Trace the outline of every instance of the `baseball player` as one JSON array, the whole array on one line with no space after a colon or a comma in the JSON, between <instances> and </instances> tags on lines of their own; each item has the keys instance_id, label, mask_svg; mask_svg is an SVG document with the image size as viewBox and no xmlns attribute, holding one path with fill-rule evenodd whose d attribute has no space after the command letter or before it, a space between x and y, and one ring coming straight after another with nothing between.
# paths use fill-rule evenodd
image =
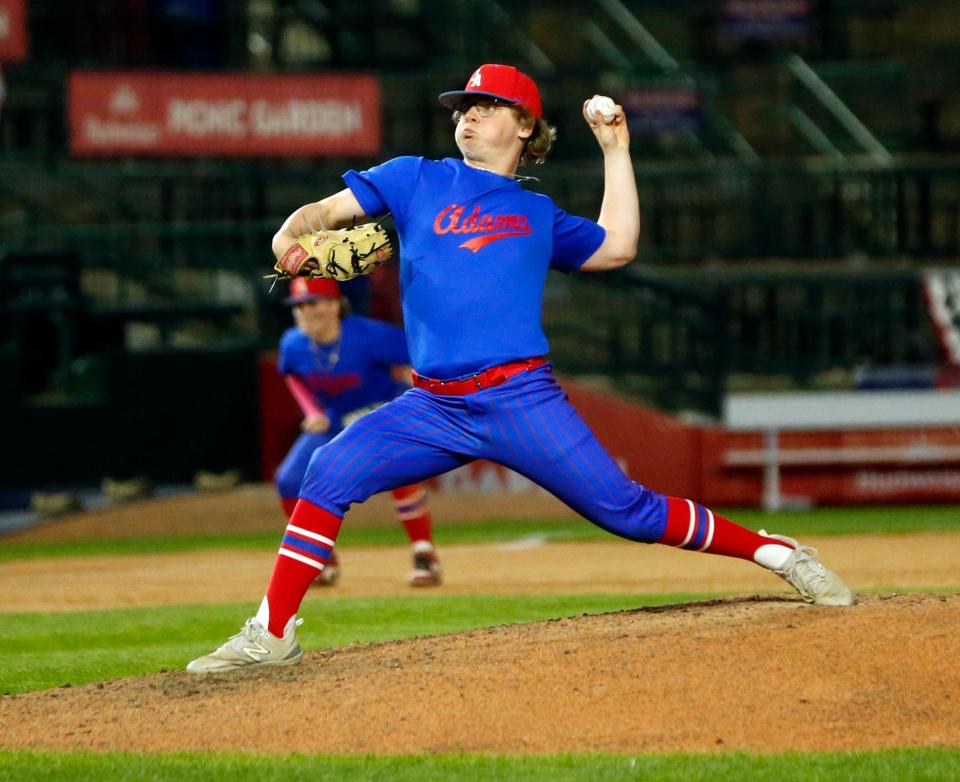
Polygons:
<instances>
[{"instance_id":1,"label":"baseball player","mask_svg":"<svg viewBox=\"0 0 960 782\"><path fill-rule=\"evenodd\" d=\"M354 220L391 213L400 237L402 304L416 387L354 424L313 455L260 608L239 632L214 652L190 662L186 670L198 673L294 664L303 657L296 635L296 612L309 585L331 555L346 509L379 491L425 479L478 458L489 459L525 475L560 498L588 520L620 537L744 559L769 569L792 584L807 601L823 605L849 605L855 599L843 581L814 558L815 551L790 538L742 528L692 500L665 496L626 477L566 399L545 356L549 347L540 322L546 272L600 272L625 266L636 256L640 214L626 118L621 105L601 114L585 101L582 112L603 153L604 194L597 222L567 214L546 197L527 190L516 173L519 165L542 162L556 134L543 118L539 91L532 78L508 65L486 64L472 73L464 89L440 94L440 103L454 112L455 137L462 159L395 158L365 171L347 171L344 190L293 212L273 238L278 270L330 274L334 266L301 260L325 244L325 233L310 233L317 224L327 231L353 225Z\"/></svg>"},{"instance_id":2,"label":"baseball player","mask_svg":"<svg viewBox=\"0 0 960 782\"><path fill-rule=\"evenodd\" d=\"M302 432L275 473L275 481L286 516L292 515L312 452L338 435L344 428L406 390L410 377L409 357L402 329L370 319L347 315L349 305L335 280L302 277L294 279L286 303L292 305L295 323L281 338L278 368L303 413ZM432 526L424 487L418 483L392 489L396 514L408 534L413 550L413 568L407 579L411 587L435 586L441 583L441 567L432 542ZM331 554L313 583L325 587L336 583L340 570L336 554Z\"/></svg>"}]
</instances>

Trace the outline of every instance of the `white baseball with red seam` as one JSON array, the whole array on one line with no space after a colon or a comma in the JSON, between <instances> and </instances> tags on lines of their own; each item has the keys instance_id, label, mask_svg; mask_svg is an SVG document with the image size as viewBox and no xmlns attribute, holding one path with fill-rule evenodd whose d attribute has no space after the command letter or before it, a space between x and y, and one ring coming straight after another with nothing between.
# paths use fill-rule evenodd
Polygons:
<instances>
[{"instance_id":1,"label":"white baseball with red seam","mask_svg":"<svg viewBox=\"0 0 960 782\"><path fill-rule=\"evenodd\" d=\"M595 96L588 101L587 112L590 117L596 119L599 115L603 119L605 123L610 123L614 118L616 114L616 105L612 99L606 96Z\"/></svg>"}]
</instances>

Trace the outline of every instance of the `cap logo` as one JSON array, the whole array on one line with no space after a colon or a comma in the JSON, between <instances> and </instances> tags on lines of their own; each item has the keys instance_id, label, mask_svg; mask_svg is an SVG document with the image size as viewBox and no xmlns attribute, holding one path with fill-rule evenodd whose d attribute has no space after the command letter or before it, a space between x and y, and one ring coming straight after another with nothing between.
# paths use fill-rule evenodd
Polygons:
<instances>
[{"instance_id":1,"label":"cap logo","mask_svg":"<svg viewBox=\"0 0 960 782\"><path fill-rule=\"evenodd\" d=\"M298 277L293 280L292 285L292 294L296 295L300 295L307 292L307 283L305 278Z\"/></svg>"},{"instance_id":2,"label":"cap logo","mask_svg":"<svg viewBox=\"0 0 960 782\"><path fill-rule=\"evenodd\" d=\"M481 69L477 69L472 76L467 86L468 89L474 87L480 87L481 85L482 76Z\"/></svg>"}]
</instances>

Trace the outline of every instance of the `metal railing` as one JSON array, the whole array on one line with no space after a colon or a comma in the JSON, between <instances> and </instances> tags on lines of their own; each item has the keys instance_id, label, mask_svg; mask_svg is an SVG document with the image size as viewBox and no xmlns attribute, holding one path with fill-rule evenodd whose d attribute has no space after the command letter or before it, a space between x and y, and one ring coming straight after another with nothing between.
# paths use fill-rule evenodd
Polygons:
<instances>
[{"instance_id":1,"label":"metal railing","mask_svg":"<svg viewBox=\"0 0 960 782\"><path fill-rule=\"evenodd\" d=\"M587 22L583 34L600 53L617 64L624 75L636 72L638 60L648 62L665 77L682 86L698 90L703 101L703 133L712 133L722 141L725 153L734 155L744 164L759 164L762 160L742 132L722 112L703 87L659 41L633 12L619 0L596 0L595 4L601 14L606 16L631 46L631 52L622 52L595 22ZM713 157L694 131L685 131L697 141L707 157Z\"/></svg>"},{"instance_id":2,"label":"metal railing","mask_svg":"<svg viewBox=\"0 0 960 782\"><path fill-rule=\"evenodd\" d=\"M850 108L807 62L797 54L791 54L785 60L786 70L816 98L827 112L834 117L839 124L862 149L869 154L876 163L883 165L893 164L893 157L882 143Z\"/></svg>"}]
</instances>

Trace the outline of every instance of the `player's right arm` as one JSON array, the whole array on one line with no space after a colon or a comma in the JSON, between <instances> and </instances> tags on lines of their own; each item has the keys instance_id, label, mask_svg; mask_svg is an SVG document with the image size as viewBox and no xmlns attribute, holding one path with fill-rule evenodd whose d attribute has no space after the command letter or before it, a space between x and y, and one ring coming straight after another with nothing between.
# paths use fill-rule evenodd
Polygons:
<instances>
[{"instance_id":1,"label":"player's right arm","mask_svg":"<svg viewBox=\"0 0 960 782\"><path fill-rule=\"evenodd\" d=\"M277 259L281 258L301 235L323 229L336 229L350 226L363 221L366 215L350 188L346 188L320 201L304 205L290 215L273 238L272 249Z\"/></svg>"},{"instance_id":2,"label":"player's right arm","mask_svg":"<svg viewBox=\"0 0 960 782\"><path fill-rule=\"evenodd\" d=\"M326 413L318 404L303 381L293 375L285 375L284 380L293 397L300 407L303 415L301 429L306 432L319 434L327 431L330 427L330 420Z\"/></svg>"},{"instance_id":3,"label":"player's right arm","mask_svg":"<svg viewBox=\"0 0 960 782\"><path fill-rule=\"evenodd\" d=\"M588 101L584 101L583 116L598 141L604 155L604 195L597 223L606 230L606 235L602 244L593 255L580 267L582 271L605 271L619 268L631 262L636 256L640 230L640 213L636 177L629 149L630 140L627 120L622 107L617 105L613 118L608 121L588 115Z\"/></svg>"},{"instance_id":4,"label":"player's right arm","mask_svg":"<svg viewBox=\"0 0 960 782\"><path fill-rule=\"evenodd\" d=\"M291 328L286 331L280 341L277 368L293 398L300 408L303 416L301 428L304 432L317 433L325 433L330 427L330 420L325 409L298 373L291 354L291 344L303 339L305 335L299 328Z\"/></svg>"}]
</instances>

